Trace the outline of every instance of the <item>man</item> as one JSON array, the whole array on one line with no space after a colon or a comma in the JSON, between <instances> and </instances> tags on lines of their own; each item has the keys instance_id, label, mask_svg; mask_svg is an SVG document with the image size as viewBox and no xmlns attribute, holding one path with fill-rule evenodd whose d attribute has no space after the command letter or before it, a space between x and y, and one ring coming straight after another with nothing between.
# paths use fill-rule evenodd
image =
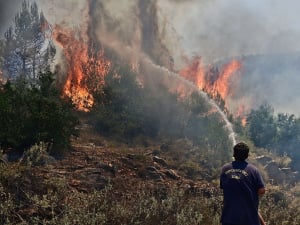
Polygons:
<instances>
[{"instance_id":1,"label":"man","mask_svg":"<svg viewBox=\"0 0 300 225\"><path fill-rule=\"evenodd\" d=\"M246 144L241 142L235 145L233 149L235 161L228 163L223 166L220 178L220 188L223 189L223 204L224 202L221 218L222 225L266 225L258 211L259 199L265 192L265 186L262 178L257 168L251 164L244 161L248 158L249 152L249 148Z\"/></svg>"}]
</instances>

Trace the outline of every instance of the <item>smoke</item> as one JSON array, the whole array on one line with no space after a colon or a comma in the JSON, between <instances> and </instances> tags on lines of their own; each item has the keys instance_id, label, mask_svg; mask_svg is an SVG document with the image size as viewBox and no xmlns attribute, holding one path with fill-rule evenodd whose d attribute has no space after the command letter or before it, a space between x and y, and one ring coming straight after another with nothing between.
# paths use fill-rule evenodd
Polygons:
<instances>
[{"instance_id":1,"label":"smoke","mask_svg":"<svg viewBox=\"0 0 300 225\"><path fill-rule=\"evenodd\" d=\"M79 1L75 0L38 0L38 4L51 24L63 24L72 27L80 26L87 18L85 11L89 4L94 24L99 25L94 32L111 31L117 35L121 35L121 39L127 44L131 45L140 38L140 47L153 57L153 49L165 48L161 51L168 51L172 56L184 53L188 56L199 55L209 63L225 58L253 54L278 53L291 52L300 49L300 26L297 22L300 2L296 0L283 1L277 0L259 0L247 1L231 0L227 1L219 0L169 0L161 1L153 0L149 1L135 0L112 1L92 0ZM20 6L21 0L0 1L1 33L13 20L13 16ZM180 63L178 56L174 63ZM166 63L168 59L161 59Z\"/></svg>"},{"instance_id":2,"label":"smoke","mask_svg":"<svg viewBox=\"0 0 300 225\"><path fill-rule=\"evenodd\" d=\"M4 0L0 0L0 34L2 34L7 30L9 26L11 26L14 19L14 16L17 12L21 5L21 1L19 0L8 0L10 1Z\"/></svg>"},{"instance_id":3,"label":"smoke","mask_svg":"<svg viewBox=\"0 0 300 225\"><path fill-rule=\"evenodd\" d=\"M87 0L75 1L77 0L62 0L64 1L56 0L39 0L35 2L39 3L38 4L40 9L42 10L46 17L48 21L52 24L57 24L66 26L70 28L75 28L80 26L87 20L85 11L87 7ZM33 1L35 0L30 0Z\"/></svg>"},{"instance_id":4,"label":"smoke","mask_svg":"<svg viewBox=\"0 0 300 225\"><path fill-rule=\"evenodd\" d=\"M198 54L204 57L208 63L219 59L251 54L278 53L300 50L300 43L298 42L300 35L300 25L297 23L300 4L297 0L284 1L276 0L264 0L242 1L236 0L224 1L220 0L206 1L174 1L168 0L160 5L167 14L176 30L182 36L182 43L188 55ZM173 3L178 2L178 4Z\"/></svg>"},{"instance_id":5,"label":"smoke","mask_svg":"<svg viewBox=\"0 0 300 225\"><path fill-rule=\"evenodd\" d=\"M244 67L243 76L235 94L235 101L243 99L243 104L248 104L252 108L256 108L261 104L267 102L274 108L276 113L286 113L293 114L300 117L300 98L299 100L300 91L299 87L300 83L299 75L300 67L299 63L300 59L300 55L297 51L296 53L282 54L272 54L249 56L243 58Z\"/></svg>"},{"instance_id":6,"label":"smoke","mask_svg":"<svg viewBox=\"0 0 300 225\"><path fill-rule=\"evenodd\" d=\"M160 6L167 16L172 25L181 37L181 43L186 55L189 57L196 55L200 55L206 64L237 58L243 60L243 67L240 80L234 88L234 95L227 99L229 106L234 110L243 106L247 109L257 108L261 104L267 102L273 106L276 112L281 112L294 114L300 117L299 94L300 96L299 86L300 82L299 73L300 69L298 65L300 59L299 55L300 47L300 26L297 22L299 19L300 2L295 0L284 1L276 0L264 0L242 1L236 0L224 1L220 0L206 1L174 1L171 0L162 2Z\"/></svg>"},{"instance_id":7,"label":"smoke","mask_svg":"<svg viewBox=\"0 0 300 225\"><path fill-rule=\"evenodd\" d=\"M236 108L245 103L252 107L256 107L263 102L267 101L279 111L300 115L300 101L297 97L300 93L299 89L300 79L297 75L299 70L296 56L290 54L300 50L300 24L296 22L299 18L300 2L295 0L282 1L278 0L254 0L250 1L230 0L167 0L161 1L129 0L115 1L93 0L39 0L37 3L47 19L52 24L58 24L72 28L80 27L86 29L92 39L97 41L97 47L109 47L126 62L132 64L140 65L140 60L149 57L156 64L175 70L182 69L185 63L183 57L190 58L196 55L200 56L206 64L214 63L237 57L242 58L244 66L238 86L234 87L235 93L229 100L232 107ZM13 17L20 7L21 0L12 0L8 1L0 0L0 15L1 21L0 30L2 34L9 24L13 22ZM269 57L277 53L277 58ZM287 63L282 64L282 60Z\"/></svg>"}]
</instances>

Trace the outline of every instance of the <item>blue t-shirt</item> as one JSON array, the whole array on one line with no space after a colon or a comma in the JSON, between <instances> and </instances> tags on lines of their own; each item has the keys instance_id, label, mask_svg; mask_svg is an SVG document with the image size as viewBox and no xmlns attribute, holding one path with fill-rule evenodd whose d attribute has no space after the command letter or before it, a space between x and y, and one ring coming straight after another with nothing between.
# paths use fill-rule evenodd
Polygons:
<instances>
[{"instance_id":1,"label":"blue t-shirt","mask_svg":"<svg viewBox=\"0 0 300 225\"><path fill-rule=\"evenodd\" d=\"M258 208L259 201L258 192L259 189L264 187L264 183L262 178L259 172L256 167L244 161L234 161L231 163L229 163L223 166L222 171L220 179L220 188L223 189L224 202L221 220L222 223L225 223L241 225L259 225Z\"/></svg>"}]
</instances>

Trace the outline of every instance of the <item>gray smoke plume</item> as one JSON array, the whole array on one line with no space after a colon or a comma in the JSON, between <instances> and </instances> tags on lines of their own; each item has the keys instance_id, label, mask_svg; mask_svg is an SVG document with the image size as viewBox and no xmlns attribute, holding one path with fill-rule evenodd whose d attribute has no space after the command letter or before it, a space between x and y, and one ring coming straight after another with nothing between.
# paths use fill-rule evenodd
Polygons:
<instances>
[{"instance_id":1,"label":"gray smoke plume","mask_svg":"<svg viewBox=\"0 0 300 225\"><path fill-rule=\"evenodd\" d=\"M160 31L160 25L158 19L157 1L130 0L124 1L119 5L119 2L113 1L108 2L104 1L90 0L90 17L91 27L90 32L92 36L102 44L111 48L118 52L119 55L123 56L124 61L130 59L132 64L138 61L140 53L146 53L156 64L165 66L171 69L172 63L171 54L166 46L163 42L163 36Z\"/></svg>"},{"instance_id":2,"label":"gray smoke plume","mask_svg":"<svg viewBox=\"0 0 300 225\"><path fill-rule=\"evenodd\" d=\"M252 54L279 53L288 52L292 52L296 50L300 50L300 44L298 41L300 37L300 25L296 22L299 18L299 14L300 2L296 0L283 1L277 0L253 0L249 1L231 0L225 1L219 0L205 1L201 0L187 1L174 1L170 0L161 2L161 6L170 19L177 32L181 35L184 48L189 55L197 54L203 56L209 64L213 61L224 58Z\"/></svg>"}]
</instances>

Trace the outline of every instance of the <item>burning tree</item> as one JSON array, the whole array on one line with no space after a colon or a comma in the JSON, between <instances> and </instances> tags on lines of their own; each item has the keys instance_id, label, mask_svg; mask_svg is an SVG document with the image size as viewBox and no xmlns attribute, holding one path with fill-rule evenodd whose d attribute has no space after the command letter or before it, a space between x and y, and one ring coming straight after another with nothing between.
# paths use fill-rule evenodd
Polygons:
<instances>
[{"instance_id":1,"label":"burning tree","mask_svg":"<svg viewBox=\"0 0 300 225\"><path fill-rule=\"evenodd\" d=\"M53 37L62 49L64 56L67 69L66 81L63 87L63 95L69 97L77 108L82 111L89 111L94 103L93 93L94 93L100 90L104 83L104 78L110 69L112 63L104 58L104 51L94 49L89 39L84 32L77 32L73 30L61 27L57 25L54 30Z\"/></svg>"},{"instance_id":2,"label":"burning tree","mask_svg":"<svg viewBox=\"0 0 300 225\"><path fill-rule=\"evenodd\" d=\"M45 71L49 64L53 59L56 51L54 45L52 44L49 32L51 32L51 28L44 16L43 13L39 13L38 7L36 3L29 4L27 1L23 1L21 11L15 16L14 27L9 28L5 33L3 53L3 72L6 77L10 79L15 79L20 76L32 81L36 80L39 72Z\"/></svg>"}]
</instances>

